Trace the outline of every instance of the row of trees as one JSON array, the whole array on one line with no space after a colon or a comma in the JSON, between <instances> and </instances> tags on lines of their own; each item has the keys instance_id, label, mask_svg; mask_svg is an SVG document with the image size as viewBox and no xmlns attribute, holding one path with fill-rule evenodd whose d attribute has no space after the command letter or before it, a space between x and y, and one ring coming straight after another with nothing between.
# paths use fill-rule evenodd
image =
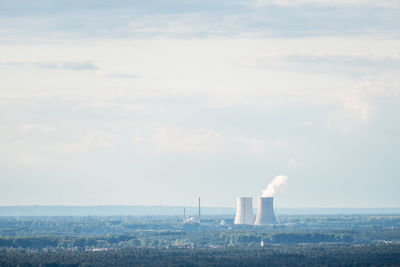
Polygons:
<instances>
[{"instance_id":1,"label":"row of trees","mask_svg":"<svg viewBox=\"0 0 400 267\"><path fill-rule=\"evenodd\" d=\"M286 245L277 247L252 248L198 249L135 249L100 251L96 252L78 251L62 251L32 252L21 250L0 250L0 266L400 266L400 245L366 245L357 247L351 246L330 245L318 246L298 246Z\"/></svg>"},{"instance_id":2,"label":"row of trees","mask_svg":"<svg viewBox=\"0 0 400 267\"><path fill-rule=\"evenodd\" d=\"M0 247L7 248L28 248L32 249L55 248L76 248L81 249L93 247L119 248L138 247L163 247L178 246L186 244L192 244L195 246L207 246L210 244L216 244L221 246L236 245L249 245L258 246L261 240L265 243L276 243L285 244L308 243L335 242L352 243L354 239L351 235L347 234L315 233L276 233L268 234L262 233L232 232L225 232L219 235L216 235L212 233L194 232L185 233L185 232L161 231L157 234L147 235L142 233L141 235L115 235L78 237L74 236L39 236L17 237L0 237Z\"/></svg>"},{"instance_id":3,"label":"row of trees","mask_svg":"<svg viewBox=\"0 0 400 267\"><path fill-rule=\"evenodd\" d=\"M23 236L54 235L73 235L77 236L100 235L112 234L114 235L135 234L137 230L147 231L151 230L194 231L198 231L198 225L192 224L182 224L182 218L173 216L167 217L141 217L116 216L112 217L23 217L18 220L11 218L0 217L0 236ZM352 216L280 216L280 228L300 230L315 229L332 231L332 229L347 230L364 231L364 229L383 229L400 228L400 216L389 215L385 216L357 215ZM229 217L209 216L202 221L202 228L206 228L213 231L223 230L232 226L234 230L242 228L233 224L233 219ZM252 226L245 229L248 231L255 231L261 228ZM225 221L224 225L219 225L222 219Z\"/></svg>"}]
</instances>

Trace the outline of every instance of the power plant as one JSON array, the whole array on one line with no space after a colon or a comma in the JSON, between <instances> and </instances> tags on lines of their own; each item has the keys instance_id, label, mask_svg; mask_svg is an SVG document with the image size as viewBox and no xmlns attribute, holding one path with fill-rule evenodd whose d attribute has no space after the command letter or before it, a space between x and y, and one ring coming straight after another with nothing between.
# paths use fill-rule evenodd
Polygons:
<instances>
[{"instance_id":1,"label":"power plant","mask_svg":"<svg viewBox=\"0 0 400 267\"><path fill-rule=\"evenodd\" d=\"M274 211L274 197L287 183L288 177L283 175L278 175L272 180L262 192L261 196L257 198L258 202L256 220L254 221L252 202L253 198L251 197L237 197L237 206L235 219L233 224L240 225L276 225L276 217ZM198 200L198 222L201 223L200 201L200 197ZM187 222L186 215L186 211L184 207L184 222Z\"/></svg>"},{"instance_id":2,"label":"power plant","mask_svg":"<svg viewBox=\"0 0 400 267\"><path fill-rule=\"evenodd\" d=\"M264 225L275 224L275 216L273 206L273 197L258 197L258 209L256 218L255 225Z\"/></svg>"},{"instance_id":3,"label":"power plant","mask_svg":"<svg viewBox=\"0 0 400 267\"><path fill-rule=\"evenodd\" d=\"M234 224L245 225L274 225L276 222L273 205L273 197L258 197L258 208L255 223L254 220L252 204L252 197L237 197L237 206L236 215L235 219Z\"/></svg>"},{"instance_id":4,"label":"power plant","mask_svg":"<svg viewBox=\"0 0 400 267\"><path fill-rule=\"evenodd\" d=\"M235 219L234 224L246 224L250 225L253 224L254 219L253 217L252 198L253 197L238 197L237 200L237 206L236 215Z\"/></svg>"}]
</instances>

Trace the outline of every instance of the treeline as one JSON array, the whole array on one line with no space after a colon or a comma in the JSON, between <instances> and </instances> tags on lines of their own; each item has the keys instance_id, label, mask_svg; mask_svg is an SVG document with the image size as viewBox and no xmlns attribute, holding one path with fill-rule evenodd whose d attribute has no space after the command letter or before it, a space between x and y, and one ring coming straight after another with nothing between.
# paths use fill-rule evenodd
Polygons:
<instances>
[{"instance_id":1,"label":"treeline","mask_svg":"<svg viewBox=\"0 0 400 267\"><path fill-rule=\"evenodd\" d=\"M63 217L47 218L25 218L20 220L8 219L2 219L0 216L0 236L18 236L41 235L97 235L114 234L118 235L131 233L137 230L162 229L166 226L166 222L148 221L143 220L138 223L137 219L133 219L129 217L125 220L111 217L90 218Z\"/></svg>"},{"instance_id":2,"label":"treeline","mask_svg":"<svg viewBox=\"0 0 400 267\"><path fill-rule=\"evenodd\" d=\"M165 219L124 217L110 218L81 218L71 217L49 218L25 218L19 221L8 218L0 218L0 248L23 248L38 249L49 248L82 250L88 248L158 248L235 247L251 247L260 246L261 240L265 244L334 243L357 244L376 244L392 242L393 243L400 242L400 226L386 226L397 224L399 216L382 216L336 217L316 216L305 217L298 216L289 218L298 221L295 227L290 223L274 226L259 227L250 225L241 225L227 224L227 218L222 225L219 217L204 219L201 224L195 223L182 223L182 220L177 221L172 218ZM373 221L375 226L361 227L353 227L353 225ZM317 225L327 223L323 228ZM344 227L338 227L339 222ZM348 219L353 217L355 221ZM332 228L327 226L333 224Z\"/></svg>"},{"instance_id":3,"label":"treeline","mask_svg":"<svg viewBox=\"0 0 400 267\"><path fill-rule=\"evenodd\" d=\"M12 249L0 250L0 266L400 266L400 245L379 245L349 246L332 245L326 246L298 246L286 245L277 247L271 246L260 248L253 248L195 249L129 249L92 252L82 251L58 251L34 252Z\"/></svg>"},{"instance_id":4,"label":"treeline","mask_svg":"<svg viewBox=\"0 0 400 267\"><path fill-rule=\"evenodd\" d=\"M91 247L110 247L114 245L121 245L119 247L123 247L123 245L129 243L131 247L140 247L141 242L135 236L123 235L112 235L114 236L91 237L59 236L46 236L24 237L0 237L0 247L7 248L43 249L44 248L82 248L80 249Z\"/></svg>"},{"instance_id":5,"label":"treeline","mask_svg":"<svg viewBox=\"0 0 400 267\"><path fill-rule=\"evenodd\" d=\"M334 242L351 243L355 240L351 234L343 233L302 233L290 232L270 233L266 233L232 232L225 232L220 234L220 238L225 241L230 240L234 242L244 243L247 242L258 242L262 241L265 243L285 243L289 244L304 243L313 243Z\"/></svg>"},{"instance_id":6,"label":"treeline","mask_svg":"<svg viewBox=\"0 0 400 267\"><path fill-rule=\"evenodd\" d=\"M270 239L270 242L277 243L310 243L333 242L344 242L349 243L354 241L354 239L351 235L347 234L332 234L310 233L303 233L299 234L295 233L280 233L276 234L273 234Z\"/></svg>"},{"instance_id":7,"label":"treeline","mask_svg":"<svg viewBox=\"0 0 400 267\"><path fill-rule=\"evenodd\" d=\"M129 216L97 217L66 217L23 217L19 219L8 217L0 217L0 236L28 236L51 235L68 235L83 236L92 235L96 236L109 234L118 235L135 234L137 230L182 230L187 232L198 230L198 225L192 223L183 225L181 217L172 216L168 217L151 217L147 218L143 217L138 218ZM367 215L348 215L346 216L280 216L280 228L302 230L312 229L327 230L337 229L341 230L346 229L361 231L372 229L400 229L400 215L394 215L377 216ZM202 228L207 227L208 230L216 231L230 227L234 229L244 229L248 231L253 231L259 229L254 227L241 227L233 224L233 219L229 217L210 216L202 220ZM222 218L224 221L224 226L220 225Z\"/></svg>"},{"instance_id":8,"label":"treeline","mask_svg":"<svg viewBox=\"0 0 400 267\"><path fill-rule=\"evenodd\" d=\"M295 244L300 243L312 243L335 242L349 243L353 242L353 236L346 234L306 233L279 233L267 235L263 234L252 234L244 232L226 233L216 236L209 233L204 235L202 232L194 233L186 233L178 231L160 231L155 234L138 236L131 235L91 236L82 237L70 236L48 236L14 237L0 237L0 248L29 248L33 249L54 248L77 248L81 249L94 247L117 248L179 246L180 243L185 243L192 242L200 245L202 244L206 246L211 243L223 244L223 246L245 244L249 243L259 247L261 239L265 243Z\"/></svg>"}]
</instances>

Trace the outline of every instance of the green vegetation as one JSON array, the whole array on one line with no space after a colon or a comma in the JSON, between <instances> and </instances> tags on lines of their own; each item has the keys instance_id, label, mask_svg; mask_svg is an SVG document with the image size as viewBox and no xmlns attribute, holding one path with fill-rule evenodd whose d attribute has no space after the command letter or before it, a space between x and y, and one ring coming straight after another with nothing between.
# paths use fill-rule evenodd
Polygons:
<instances>
[{"instance_id":1,"label":"green vegetation","mask_svg":"<svg viewBox=\"0 0 400 267\"><path fill-rule=\"evenodd\" d=\"M27 266L399 266L400 260L400 245L368 245L364 246L316 245L286 245L284 246L271 246L260 248L183 249L126 249L102 251L41 251L37 252L18 250L0 250L0 266L16 266L20 265Z\"/></svg>"},{"instance_id":2,"label":"green vegetation","mask_svg":"<svg viewBox=\"0 0 400 267\"><path fill-rule=\"evenodd\" d=\"M0 266L14 266L20 264L28 266L59 264L75 266L112 265L182 265L204 266L211 265L228 266L287 265L344 265L348 264L357 266L374 265L400 266L400 216L377 216L357 215L355 216L281 216L279 226L242 226L233 224L233 218L216 216L205 217L201 224L195 223L182 223L181 219L173 216L153 217L25 217L18 219L7 217L0 217ZM221 225L222 218L225 223Z\"/></svg>"}]
</instances>

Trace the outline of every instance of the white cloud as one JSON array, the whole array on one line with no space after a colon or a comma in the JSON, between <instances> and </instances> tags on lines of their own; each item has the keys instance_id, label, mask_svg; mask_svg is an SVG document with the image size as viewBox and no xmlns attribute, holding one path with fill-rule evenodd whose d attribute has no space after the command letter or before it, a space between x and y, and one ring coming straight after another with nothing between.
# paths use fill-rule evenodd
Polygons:
<instances>
[{"instance_id":1,"label":"white cloud","mask_svg":"<svg viewBox=\"0 0 400 267\"><path fill-rule=\"evenodd\" d=\"M241 137L240 140L249 147L250 151L254 153L264 153L273 154L278 151L281 150L288 150L292 147L283 140L278 138L274 139L249 138Z\"/></svg>"},{"instance_id":2,"label":"white cloud","mask_svg":"<svg viewBox=\"0 0 400 267\"><path fill-rule=\"evenodd\" d=\"M370 55L368 63L382 63L398 54L398 40L348 36L331 38L255 39L222 38L218 39L87 40L48 42L37 44L1 45L0 56L7 62L65 62L79 57L92 62L100 69L96 71L52 71L48 68L25 66L1 67L2 77L0 87L0 177L21 177L21 184L29 180L30 175L38 177L36 183L46 191L55 187L46 181L58 177L61 183L70 184L70 169L81 180L106 188L110 182L124 189L129 179L129 188L141 188L146 181L154 194L179 195L176 184L180 184L179 191L192 192L191 188L198 175L210 180L232 184L232 192L243 192L242 178L249 174L250 166L255 181L271 170L282 168L297 170L303 166L299 159L305 159L310 172L296 180L295 191L291 198L302 199L301 194L313 195L300 184L313 183L316 191L324 192L326 185L334 185L343 165L343 159L338 159L337 168L326 170L321 162L332 162L326 154L335 156L345 151L355 158L362 158L365 153L356 150L365 145L357 140L358 136L366 136L368 140L390 144L381 148L387 156L378 159L379 164L389 162L393 157L388 156L398 145L398 129L395 108L389 108L383 113L379 112L399 87L396 73L391 67L383 68L374 76L330 75L331 70L349 61L358 61L350 64L363 65L363 57ZM328 72L304 71L308 66L303 61L318 61ZM253 66L255 61L265 58L283 66L282 68ZM144 195L128 194L130 202L141 201L148 202L146 190L137 190ZM137 74L139 79L114 79L110 73ZM11 189L9 195L2 194L2 201L8 203L18 198ZM354 145L338 146L350 138L342 133L354 133ZM197 159L208 160L213 166L206 172ZM382 129L371 129L372 123L380 119ZM76 203L85 203L86 195L76 196ZM163 191L152 188L153 184L172 188ZM322 173L326 175L323 184L315 185ZM213 202L216 198L213 192L203 194ZM321 122L326 122L329 132L319 129ZM109 190L109 195L120 195L121 189ZM221 198L235 200L228 193L222 192ZM388 80L388 84L371 82L364 80ZM202 193L210 188L204 183L205 187L197 186ZM53 198L44 198L43 203L54 203ZM252 182L247 185L246 192L251 192ZM393 173L391 182L396 184L397 179ZM6 188L7 184L2 181L0 187ZM391 104L398 104L398 99L394 99ZM297 158L287 161L293 154ZM365 168L354 170L361 173Z\"/></svg>"},{"instance_id":3,"label":"white cloud","mask_svg":"<svg viewBox=\"0 0 400 267\"><path fill-rule=\"evenodd\" d=\"M29 132L35 132L48 133L53 132L57 129L52 125L40 124L25 124L21 126L20 127L21 131L26 133Z\"/></svg>"},{"instance_id":4,"label":"white cloud","mask_svg":"<svg viewBox=\"0 0 400 267\"><path fill-rule=\"evenodd\" d=\"M298 162L293 158L291 158L288 163L287 166L288 169L300 169L304 168L304 167L303 163L299 162Z\"/></svg>"},{"instance_id":5,"label":"white cloud","mask_svg":"<svg viewBox=\"0 0 400 267\"><path fill-rule=\"evenodd\" d=\"M333 74L345 76L356 77L383 73L389 71L399 73L400 69L400 57L394 53L395 51L375 50L373 54L361 53L353 51L350 54L347 50L340 53L318 52L320 53L272 53L257 60L255 66L263 68L277 68L292 71L300 71L310 73L314 73Z\"/></svg>"},{"instance_id":6,"label":"white cloud","mask_svg":"<svg viewBox=\"0 0 400 267\"><path fill-rule=\"evenodd\" d=\"M112 73L108 73L107 76L113 78L132 79L136 79L141 77L139 76L134 74L120 73L110 72Z\"/></svg>"},{"instance_id":7,"label":"white cloud","mask_svg":"<svg viewBox=\"0 0 400 267\"><path fill-rule=\"evenodd\" d=\"M86 70L96 70L99 68L91 61L8 61L2 62L0 62L0 66L4 66L17 68L22 67L33 67L46 69L63 70L81 71Z\"/></svg>"},{"instance_id":8,"label":"white cloud","mask_svg":"<svg viewBox=\"0 0 400 267\"><path fill-rule=\"evenodd\" d=\"M61 140L53 144L47 144L44 146L45 150L52 151L59 153L80 153L85 152L92 153L100 149L107 149L114 148L114 146L117 142L117 135L113 134L108 131L103 131L92 129L89 132L77 137L75 141L70 140L66 141Z\"/></svg>"},{"instance_id":9,"label":"white cloud","mask_svg":"<svg viewBox=\"0 0 400 267\"><path fill-rule=\"evenodd\" d=\"M222 154L229 150L233 153L258 154L272 155L279 150L286 150L290 148L283 140L277 139L268 139L250 138L230 133L222 133L212 129L207 129L203 130L178 127L172 127L168 125L155 124L135 125L135 134L133 140L134 145L138 147L146 153L164 154L173 153L196 154Z\"/></svg>"},{"instance_id":10,"label":"white cloud","mask_svg":"<svg viewBox=\"0 0 400 267\"><path fill-rule=\"evenodd\" d=\"M311 127L315 125L315 122L313 121L303 121L302 124L303 127Z\"/></svg>"},{"instance_id":11,"label":"white cloud","mask_svg":"<svg viewBox=\"0 0 400 267\"><path fill-rule=\"evenodd\" d=\"M383 0L379 1L373 0L258 0L256 5L273 5L286 6L290 7L291 6L312 5L335 6L370 6L387 7L396 8L400 7L400 3L395 0Z\"/></svg>"},{"instance_id":12,"label":"white cloud","mask_svg":"<svg viewBox=\"0 0 400 267\"><path fill-rule=\"evenodd\" d=\"M181 153L187 154L204 153L214 153L222 149L227 141L222 138L221 134L211 129L205 130L188 129L180 127L175 127L168 125L150 123L148 124L142 124L133 126L134 135L132 136L133 144L137 147L144 153L158 154Z\"/></svg>"},{"instance_id":13,"label":"white cloud","mask_svg":"<svg viewBox=\"0 0 400 267\"><path fill-rule=\"evenodd\" d=\"M367 82L355 84L350 90L345 91L339 98L342 108L331 112L326 123L327 128L331 130L335 130L345 134L351 133L359 127L366 124L374 114L376 109L379 108L375 102L381 98L385 98L394 96L392 89L383 82Z\"/></svg>"},{"instance_id":14,"label":"white cloud","mask_svg":"<svg viewBox=\"0 0 400 267\"><path fill-rule=\"evenodd\" d=\"M398 35L398 14L390 9L398 8L400 4L395 0L277 0L243 1L210 1L194 4L190 1L163 1L162 8L156 8L160 3L143 3L143 1L125 1L102 4L95 7L86 2L64 10L58 6L43 8L31 5L30 1L24 0L17 3L8 5L0 24L1 40L7 42L41 42L45 40L97 39L142 38L202 38L236 36L257 37L275 36L294 37L315 35L332 36L354 34L372 35L389 33ZM342 7L341 11L330 7ZM374 7L380 7L379 9L370 10ZM104 22L104 15L109 19Z\"/></svg>"}]
</instances>

